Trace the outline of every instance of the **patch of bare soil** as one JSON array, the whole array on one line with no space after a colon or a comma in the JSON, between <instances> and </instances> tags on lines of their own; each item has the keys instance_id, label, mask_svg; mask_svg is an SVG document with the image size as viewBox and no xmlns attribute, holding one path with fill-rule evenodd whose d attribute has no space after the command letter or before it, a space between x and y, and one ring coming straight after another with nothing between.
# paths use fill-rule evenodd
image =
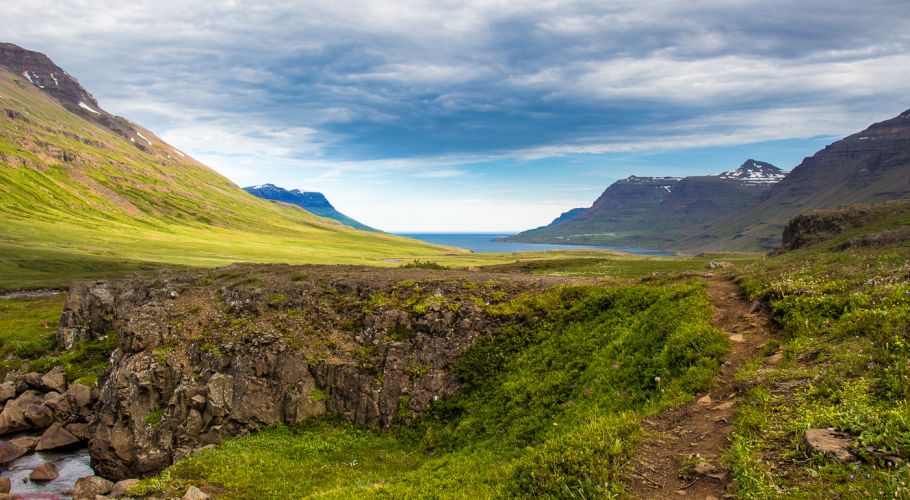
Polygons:
<instances>
[{"instance_id":1,"label":"patch of bare soil","mask_svg":"<svg viewBox=\"0 0 910 500\"><path fill-rule=\"evenodd\" d=\"M740 399L733 382L736 371L750 360L761 355L773 331L772 321L763 308L749 303L732 280L709 276L707 292L716 309L715 326L727 334L731 341L731 349L712 388L691 402L648 419L643 425L647 434L646 440L626 469L627 489L634 498L696 498L701 499L722 498L730 495L730 476L722 462Z\"/></svg>"}]
</instances>

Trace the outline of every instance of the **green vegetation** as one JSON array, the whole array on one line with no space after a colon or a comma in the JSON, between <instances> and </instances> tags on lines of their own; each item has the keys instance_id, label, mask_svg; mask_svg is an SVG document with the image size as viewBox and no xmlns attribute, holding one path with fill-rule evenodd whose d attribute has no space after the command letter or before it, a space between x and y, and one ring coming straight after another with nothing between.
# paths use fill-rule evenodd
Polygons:
<instances>
[{"instance_id":1,"label":"green vegetation","mask_svg":"<svg viewBox=\"0 0 910 500\"><path fill-rule=\"evenodd\" d=\"M158 409L153 411L146 415L145 419L145 423L153 427L157 427L161 423L163 416L163 410Z\"/></svg>"},{"instance_id":2,"label":"green vegetation","mask_svg":"<svg viewBox=\"0 0 910 500\"><path fill-rule=\"evenodd\" d=\"M380 233L358 231L293 207L259 199L238 188L225 178L160 141L148 131L143 131L153 144L144 152L123 137L67 111L55 100L18 77L0 69L0 95L4 96L3 106L22 115L0 113L0 289L67 285L73 279L112 276L162 265L208 267L242 261L304 263L337 263L391 265L387 260L459 255L462 251Z\"/></svg>"},{"instance_id":3,"label":"green vegetation","mask_svg":"<svg viewBox=\"0 0 910 500\"><path fill-rule=\"evenodd\" d=\"M411 262L399 266L400 268L417 269L443 270L450 269L446 266L442 265L437 262L433 261L421 261L420 259L416 259Z\"/></svg>"},{"instance_id":4,"label":"green vegetation","mask_svg":"<svg viewBox=\"0 0 910 500\"><path fill-rule=\"evenodd\" d=\"M412 423L381 432L333 422L314 422L295 428L276 427L254 436L234 439L214 450L203 452L179 463L139 487L142 492L178 493L190 484L215 488L223 498L297 498L312 495L333 498L388 496L396 498L445 496L470 491L479 497L601 497L620 492L619 471L634 449L641 419L687 399L714 380L727 340L709 324L714 313L699 282L687 282L657 286L568 286L517 299L500 313L536 319L527 326L506 327L476 343L461 359L458 370L466 389L461 396L439 404L415 420L407 398L399 401L398 421Z\"/></svg>"},{"instance_id":5,"label":"green vegetation","mask_svg":"<svg viewBox=\"0 0 910 500\"><path fill-rule=\"evenodd\" d=\"M116 343L113 334L102 340L84 342L67 351L57 350L54 338L65 296L61 294L47 297L29 297L0 299L0 369L3 373L16 369L44 372L58 365L64 367L66 378L70 381L77 381L90 385L95 385L98 375L107 365L108 358Z\"/></svg>"},{"instance_id":6,"label":"green vegetation","mask_svg":"<svg viewBox=\"0 0 910 500\"><path fill-rule=\"evenodd\" d=\"M861 497L871 492L882 498L908 498L910 490L910 364L910 247L899 244L884 247L840 250L844 242L863 233L882 231L910 223L906 214L898 220L884 220L868 228L852 231L826 242L751 265L742 272L741 284L749 296L769 302L773 317L781 326L783 360L775 368L761 369L754 365L738 376L748 391L737 421L729 459L741 495L749 497ZM802 440L805 429L830 427L851 434L859 461L842 465L822 456L808 457Z\"/></svg>"}]
</instances>

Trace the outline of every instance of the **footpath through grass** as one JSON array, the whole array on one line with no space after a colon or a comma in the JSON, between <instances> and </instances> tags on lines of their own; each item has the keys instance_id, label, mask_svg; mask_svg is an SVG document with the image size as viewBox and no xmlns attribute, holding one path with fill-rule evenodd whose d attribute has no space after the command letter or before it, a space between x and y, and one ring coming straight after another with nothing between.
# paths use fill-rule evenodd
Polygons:
<instances>
[{"instance_id":1,"label":"footpath through grass","mask_svg":"<svg viewBox=\"0 0 910 500\"><path fill-rule=\"evenodd\" d=\"M773 317L782 326L784 360L774 368L762 369L757 363L739 375L740 383L748 391L738 419L729 458L741 496L753 498L910 498L910 378L910 248L900 244L882 248L837 249L845 237L757 263L742 272L741 283L749 295L769 302ZM831 427L851 434L857 461L841 465L824 456L808 456L802 439L806 429Z\"/></svg>"},{"instance_id":2,"label":"footpath through grass","mask_svg":"<svg viewBox=\"0 0 910 500\"><path fill-rule=\"evenodd\" d=\"M725 337L710 325L714 312L699 282L615 287L569 286L491 307L490 313L525 317L529 326L505 328L477 342L462 358L458 370L466 390L453 400L438 403L431 412L409 425L377 430L323 421L292 428L273 428L250 437L236 439L182 461L141 485L139 491L179 494L191 483L219 492L219 498L386 497L402 498L455 497L499 498L512 497L609 497L620 493L619 470L635 448L641 418L686 399L712 382L727 346Z\"/></svg>"}]
</instances>

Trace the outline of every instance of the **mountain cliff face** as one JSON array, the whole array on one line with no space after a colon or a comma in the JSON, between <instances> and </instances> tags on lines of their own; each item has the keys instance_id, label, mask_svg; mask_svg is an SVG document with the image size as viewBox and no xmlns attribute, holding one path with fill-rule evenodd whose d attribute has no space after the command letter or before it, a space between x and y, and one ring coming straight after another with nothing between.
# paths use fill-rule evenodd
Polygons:
<instances>
[{"instance_id":1,"label":"mountain cliff face","mask_svg":"<svg viewBox=\"0 0 910 500\"><path fill-rule=\"evenodd\" d=\"M336 220L348 226L361 230L372 231L376 230L349 217L336 210L323 194L318 192L305 192L298 189L289 190L270 184L245 187L244 190L253 195L264 199L291 204L302 208L315 215Z\"/></svg>"},{"instance_id":2,"label":"mountain cliff face","mask_svg":"<svg viewBox=\"0 0 910 500\"><path fill-rule=\"evenodd\" d=\"M520 241L579 243L671 248L676 239L684 237L686 228L697 227L742 209L753 199L765 192L785 175L783 171L771 164L750 159L735 169L714 175L679 178L630 177L616 182L607 188L593 205L569 220L519 234L514 239Z\"/></svg>"},{"instance_id":3,"label":"mountain cliff face","mask_svg":"<svg viewBox=\"0 0 910 500\"><path fill-rule=\"evenodd\" d=\"M783 179L744 210L713 222L695 234L678 242L678 248L701 249L767 250L780 246L780 235L787 221L798 214L811 210L828 209L855 203L875 203L893 199L910 197L910 109L896 117L873 125L860 132L833 143L806 159Z\"/></svg>"}]
</instances>

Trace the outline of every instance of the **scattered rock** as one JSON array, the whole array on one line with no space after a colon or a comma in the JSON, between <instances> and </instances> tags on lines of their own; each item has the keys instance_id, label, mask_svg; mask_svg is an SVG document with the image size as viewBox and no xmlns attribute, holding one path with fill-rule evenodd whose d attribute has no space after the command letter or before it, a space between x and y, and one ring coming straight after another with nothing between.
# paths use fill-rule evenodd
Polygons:
<instances>
[{"instance_id":1,"label":"scattered rock","mask_svg":"<svg viewBox=\"0 0 910 500\"><path fill-rule=\"evenodd\" d=\"M28 451L6 441L0 441L0 464L4 464L13 461L23 455Z\"/></svg>"},{"instance_id":2,"label":"scattered rock","mask_svg":"<svg viewBox=\"0 0 910 500\"><path fill-rule=\"evenodd\" d=\"M711 269L724 269L733 267L733 264L729 262L723 261L710 261L708 267Z\"/></svg>"},{"instance_id":3,"label":"scattered rock","mask_svg":"<svg viewBox=\"0 0 910 500\"><path fill-rule=\"evenodd\" d=\"M0 384L0 403L3 403L11 399L15 398L17 392L16 389L16 385L17 385L15 381L7 381Z\"/></svg>"},{"instance_id":4,"label":"scattered rock","mask_svg":"<svg viewBox=\"0 0 910 500\"><path fill-rule=\"evenodd\" d=\"M91 436L89 424L83 423L72 423L64 426L65 430L81 441L88 441Z\"/></svg>"},{"instance_id":5,"label":"scattered rock","mask_svg":"<svg viewBox=\"0 0 910 500\"><path fill-rule=\"evenodd\" d=\"M77 479L73 489L73 496L75 500L89 499L93 499L98 495L104 495L108 493L112 490L113 486L112 482L98 476L88 476Z\"/></svg>"},{"instance_id":6,"label":"scattered rock","mask_svg":"<svg viewBox=\"0 0 910 500\"><path fill-rule=\"evenodd\" d=\"M709 404L713 402L712 398L711 398L710 394L708 394L698 399L697 402L699 404Z\"/></svg>"},{"instance_id":7,"label":"scattered rock","mask_svg":"<svg viewBox=\"0 0 910 500\"><path fill-rule=\"evenodd\" d=\"M41 377L40 381L41 387L48 391L54 391L59 393L63 393L67 390L63 367L61 366L57 366L49 371Z\"/></svg>"},{"instance_id":8,"label":"scattered rock","mask_svg":"<svg viewBox=\"0 0 910 500\"><path fill-rule=\"evenodd\" d=\"M91 390L89 387L79 383L73 383L65 393L77 408L90 408L92 403Z\"/></svg>"},{"instance_id":9,"label":"scattered rock","mask_svg":"<svg viewBox=\"0 0 910 500\"><path fill-rule=\"evenodd\" d=\"M30 474L28 478L32 481L39 482L51 481L59 477L59 472L57 468L53 463L47 462L39 464Z\"/></svg>"},{"instance_id":10,"label":"scattered rock","mask_svg":"<svg viewBox=\"0 0 910 500\"><path fill-rule=\"evenodd\" d=\"M120 498L126 496L128 489L141 481L137 479L127 479L116 482L108 495L112 498Z\"/></svg>"},{"instance_id":11,"label":"scattered rock","mask_svg":"<svg viewBox=\"0 0 910 500\"><path fill-rule=\"evenodd\" d=\"M693 468L694 472L702 476L706 476L714 472L715 468L712 464L703 461L696 464Z\"/></svg>"},{"instance_id":12,"label":"scattered rock","mask_svg":"<svg viewBox=\"0 0 910 500\"><path fill-rule=\"evenodd\" d=\"M735 405L735 401L729 401L722 403L712 408L712 410L726 410L734 407Z\"/></svg>"},{"instance_id":13,"label":"scattered rock","mask_svg":"<svg viewBox=\"0 0 910 500\"><path fill-rule=\"evenodd\" d=\"M4 493L2 494L8 493L11 489L11 481L9 477L3 476L4 477L0 477L0 493Z\"/></svg>"},{"instance_id":14,"label":"scattered rock","mask_svg":"<svg viewBox=\"0 0 910 500\"><path fill-rule=\"evenodd\" d=\"M36 447L36 451L41 451L68 447L80 443L80 440L58 423L54 423L51 427L49 427L41 437Z\"/></svg>"},{"instance_id":15,"label":"scattered rock","mask_svg":"<svg viewBox=\"0 0 910 500\"><path fill-rule=\"evenodd\" d=\"M776 365L780 363L784 358L784 355L782 351L780 351L767 358L767 362L772 365Z\"/></svg>"},{"instance_id":16,"label":"scattered rock","mask_svg":"<svg viewBox=\"0 0 910 500\"><path fill-rule=\"evenodd\" d=\"M740 334L729 335L729 339L733 342L741 343L745 341L744 336Z\"/></svg>"},{"instance_id":17,"label":"scattered rock","mask_svg":"<svg viewBox=\"0 0 910 500\"><path fill-rule=\"evenodd\" d=\"M182 498L185 500L209 500L210 496L205 493L195 486L191 486L186 492Z\"/></svg>"},{"instance_id":18,"label":"scattered rock","mask_svg":"<svg viewBox=\"0 0 910 500\"><path fill-rule=\"evenodd\" d=\"M28 420L25 415L25 409L32 404L40 404L42 400L42 396L37 391L31 390L27 390L21 394L15 399L7 402L0 416L0 435L32 428L32 424Z\"/></svg>"},{"instance_id":19,"label":"scattered rock","mask_svg":"<svg viewBox=\"0 0 910 500\"><path fill-rule=\"evenodd\" d=\"M854 461L857 458L849 450L852 445L852 435L829 428L827 429L809 429L805 431L804 440L808 450L812 454L817 453L826 455L831 457L840 463L846 463Z\"/></svg>"},{"instance_id":20,"label":"scattered rock","mask_svg":"<svg viewBox=\"0 0 910 500\"><path fill-rule=\"evenodd\" d=\"M24 415L34 428L39 429L44 429L50 426L55 420L53 412L46 406L42 405L36 405L32 404L27 406L24 411Z\"/></svg>"},{"instance_id":21,"label":"scattered rock","mask_svg":"<svg viewBox=\"0 0 910 500\"><path fill-rule=\"evenodd\" d=\"M28 436L26 437L21 437L10 439L9 442L18 447L29 452L33 451L37 444L40 438Z\"/></svg>"},{"instance_id":22,"label":"scattered rock","mask_svg":"<svg viewBox=\"0 0 910 500\"><path fill-rule=\"evenodd\" d=\"M751 304L749 310L749 314L754 314L758 312L762 309L763 304L761 300L759 299L755 299Z\"/></svg>"},{"instance_id":23,"label":"scattered rock","mask_svg":"<svg viewBox=\"0 0 910 500\"><path fill-rule=\"evenodd\" d=\"M42 374L35 372L30 372L23 375L23 380L27 385L33 389L42 390L44 387L41 381L42 377Z\"/></svg>"}]
</instances>

